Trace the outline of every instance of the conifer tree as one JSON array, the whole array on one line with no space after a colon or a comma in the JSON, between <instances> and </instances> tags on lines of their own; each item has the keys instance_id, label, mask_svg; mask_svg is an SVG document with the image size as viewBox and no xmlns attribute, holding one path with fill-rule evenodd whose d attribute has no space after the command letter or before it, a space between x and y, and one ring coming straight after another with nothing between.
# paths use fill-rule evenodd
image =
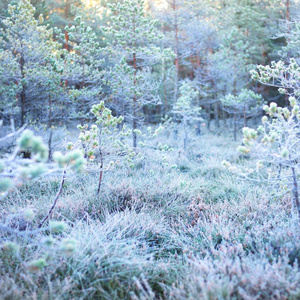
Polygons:
<instances>
[{"instance_id":1,"label":"conifer tree","mask_svg":"<svg viewBox=\"0 0 300 300\"><path fill-rule=\"evenodd\" d=\"M180 118L183 126L184 136L184 150L187 151L188 137L188 125L200 119L201 121L200 114L201 108L194 104L199 92L194 88L191 81L183 81L179 89L179 97L177 101L174 106L173 113Z\"/></svg>"},{"instance_id":2,"label":"conifer tree","mask_svg":"<svg viewBox=\"0 0 300 300\"><path fill-rule=\"evenodd\" d=\"M133 146L137 147L137 128L141 110L144 105L150 103L155 104L159 103L159 99L156 94L159 84L153 77L151 71L151 67L159 62L163 51L156 45L162 37L156 30L156 21L146 15L144 10L145 0L125 0L125 1L110 5L111 12L111 26L105 29L108 33L111 39L111 43L106 47L113 63L116 63L115 67L111 69L112 72L108 82L112 89L114 98L122 98L123 105L128 109L127 114L127 118L131 119L133 130Z\"/></svg>"},{"instance_id":3,"label":"conifer tree","mask_svg":"<svg viewBox=\"0 0 300 300\"><path fill-rule=\"evenodd\" d=\"M248 126L247 125L247 118L252 117L256 117L262 110L263 102L261 94L257 94L251 90L247 89L242 89L238 95L234 96L231 94L226 95L225 97L220 100L223 105L224 109L231 113L236 110L236 117L243 116L244 123L244 127Z\"/></svg>"},{"instance_id":4,"label":"conifer tree","mask_svg":"<svg viewBox=\"0 0 300 300\"><path fill-rule=\"evenodd\" d=\"M73 117L83 119L88 118L90 106L98 102L102 88L102 83L103 73L102 69L103 61L103 55L96 35L92 28L88 26L82 20L80 16L75 18L76 25L70 26L66 26L65 31L67 32L68 40L64 42L68 44L69 52L66 52L65 59L65 65L64 76L69 90L69 94L75 105L74 106ZM63 33L62 36L66 36Z\"/></svg>"},{"instance_id":5,"label":"conifer tree","mask_svg":"<svg viewBox=\"0 0 300 300\"><path fill-rule=\"evenodd\" d=\"M18 64L16 59L11 52L2 50L0 48L0 62L1 60L0 67L0 116L1 120L6 121L4 120L13 118L19 111L17 107L17 99L16 95L18 94L18 85L14 82L15 76L16 71L17 72L18 68Z\"/></svg>"},{"instance_id":6,"label":"conifer tree","mask_svg":"<svg viewBox=\"0 0 300 300\"><path fill-rule=\"evenodd\" d=\"M289 185L293 200L292 204L296 209L300 219L299 180L299 164L300 142L299 138L300 130L300 108L299 104L300 90L298 83L300 78L300 65L292 58L289 64L285 66L284 61L272 62L270 66L265 66L259 65L257 69L251 71L253 80L258 80L263 84L276 87L281 94L287 94L289 101L289 107L279 107L274 101L263 107L266 115L262 117L262 125L255 130L247 127L243 128L243 146L238 146L238 151L245 155L249 154L257 159L255 168L239 171L240 174L253 180L265 181L270 184L276 184L274 188L276 191L280 190L284 193ZM231 170L238 170L225 160L222 164Z\"/></svg>"},{"instance_id":7,"label":"conifer tree","mask_svg":"<svg viewBox=\"0 0 300 300\"><path fill-rule=\"evenodd\" d=\"M212 55L211 65L210 69L214 77L215 83L214 88L222 95L231 94L235 97L249 84L250 80L249 72L252 66L251 62L251 58L249 54L251 47L248 42L244 42L240 32L235 26L226 37L217 52ZM233 108L234 134L234 140L236 140L237 130L238 126L237 109Z\"/></svg>"},{"instance_id":8,"label":"conifer tree","mask_svg":"<svg viewBox=\"0 0 300 300\"><path fill-rule=\"evenodd\" d=\"M27 117L30 113L32 118L43 118L48 115L45 109L48 105L49 98L52 91L57 90L60 85L59 72L59 65L57 61L59 58L60 45L53 40L53 32L45 26L40 25L43 21L42 15L38 22L34 17L35 9L31 4L29 0L22 0L16 5L9 5L8 10L9 16L2 21L4 27L1 31L0 47L4 49L1 56L7 59L1 59L0 81L4 83L8 71L10 76L9 84L3 84L1 91L1 101L11 102L17 100L18 106L20 110L20 122L22 126L25 122ZM53 83L57 84L53 88ZM59 76L54 79L55 75Z\"/></svg>"}]
</instances>

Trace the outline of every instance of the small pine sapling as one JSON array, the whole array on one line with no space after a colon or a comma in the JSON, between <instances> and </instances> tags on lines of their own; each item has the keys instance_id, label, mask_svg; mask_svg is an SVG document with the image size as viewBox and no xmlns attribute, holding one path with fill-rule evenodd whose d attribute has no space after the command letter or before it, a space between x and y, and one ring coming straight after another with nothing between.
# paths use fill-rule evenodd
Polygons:
<instances>
[{"instance_id":1,"label":"small pine sapling","mask_svg":"<svg viewBox=\"0 0 300 300\"><path fill-rule=\"evenodd\" d=\"M88 161L90 167L89 171L93 171L93 165L99 167L99 178L97 192L98 196L100 193L103 175L103 172L112 168L119 160L121 153L124 159L134 154L132 150L123 139L125 137L131 134L131 130L127 130L125 125L119 130L117 126L123 122L123 117L114 117L111 110L106 107L103 100L98 104L92 106L91 112L96 119L95 125L79 125L76 127L80 130L79 139L75 144L69 143L68 146L69 149L78 148L83 152ZM110 162L104 167L105 162L110 158ZM99 166L97 163L97 156L99 159Z\"/></svg>"},{"instance_id":2,"label":"small pine sapling","mask_svg":"<svg viewBox=\"0 0 300 300\"><path fill-rule=\"evenodd\" d=\"M188 139L188 134L189 130L188 125L192 123L200 120L200 122L203 118L199 117L201 111L201 107L196 107L198 106L193 105L193 102L196 98L199 92L194 88L191 81L183 81L179 89L180 96L175 104L173 109L173 113L179 118L183 127L184 135L184 150L187 151Z\"/></svg>"},{"instance_id":3,"label":"small pine sapling","mask_svg":"<svg viewBox=\"0 0 300 300\"><path fill-rule=\"evenodd\" d=\"M25 130L25 126L24 126L16 132L1 138L1 142L12 137L21 134L17 140L17 144L14 150L11 154L0 159L0 199L5 197L14 187L22 185L26 181L35 179L48 172L45 162L48 157L48 149L40 137L36 137L31 130ZM24 158L19 155L20 152L30 152L30 158Z\"/></svg>"},{"instance_id":4,"label":"small pine sapling","mask_svg":"<svg viewBox=\"0 0 300 300\"><path fill-rule=\"evenodd\" d=\"M265 84L278 87L280 93L288 95L289 103L289 107L279 107L275 101L263 107L266 114L262 119L263 126L259 126L257 130L245 127L243 130L243 146L238 147L238 151L243 154L251 154L257 158L256 167L245 172L238 171L236 167L225 161L223 163L229 170L236 171L246 177L252 177L257 174L259 181L265 179L267 183L275 182L278 187L278 180L282 186L290 185L293 200L292 204L296 209L300 220L300 209L298 185L300 150L300 108L299 103L300 91L298 83L300 79L300 67L293 58L287 67L282 61L276 63L272 62L271 66L258 66L258 71L252 70L252 78L260 81ZM264 177L264 170L268 171Z\"/></svg>"},{"instance_id":5,"label":"small pine sapling","mask_svg":"<svg viewBox=\"0 0 300 300\"><path fill-rule=\"evenodd\" d=\"M223 108L230 113L234 112L236 118L240 116L243 116L244 127L248 126L247 125L247 118L257 116L261 112L263 104L263 99L261 95L256 93L251 90L247 89L242 89L240 93L235 96L231 94L226 95L225 97L221 99L221 103L223 104ZM234 136L236 136L237 125L234 129Z\"/></svg>"},{"instance_id":6,"label":"small pine sapling","mask_svg":"<svg viewBox=\"0 0 300 300\"><path fill-rule=\"evenodd\" d=\"M140 148L139 153L135 157L139 160L144 162L146 161L150 163L157 163L157 162L163 166L168 166L169 164L167 158L165 154L174 151L168 144L159 142L157 138L164 133L165 129L170 123L172 119L167 119L164 123L158 126L155 130L150 126L148 127L146 132L144 133L137 129L137 135L139 135L141 140L138 144ZM150 150L152 155L148 155L151 154L146 150ZM130 166L134 166L133 162Z\"/></svg>"},{"instance_id":7,"label":"small pine sapling","mask_svg":"<svg viewBox=\"0 0 300 300\"><path fill-rule=\"evenodd\" d=\"M29 181L37 179L43 176L57 173L63 166L63 177L58 191L51 208L45 217L40 223L37 229L28 229L27 225L23 228L15 229L4 221L0 223L0 231L5 233L5 241L0 244L0 249L9 257L12 255L19 255L20 246L14 242L8 240L8 236L25 238L26 242L33 243L34 246L38 245L52 252L52 247L54 240L51 236L40 240L40 234L46 231L50 231L50 234L62 233L66 229L66 224L62 222L50 221L48 226L42 228L43 225L50 216L57 202L63 187L67 170L71 169L75 171L81 171L84 167L85 163L81 151L73 151L66 154L65 156L60 153L55 153L55 159L59 166L52 164L46 162L48 158L48 148L40 137L34 135L33 131L25 129L27 125L23 125L20 129L0 138L0 143L20 136L16 141L16 146L13 152L4 156L0 160L0 200L2 200L14 189ZM25 264L27 268L32 271L38 271L46 266L46 259L42 257ZM34 210L27 208L20 213L13 215L26 223L32 222L35 217ZM30 153L30 159L20 156L21 152L26 152ZM4 237L1 234L0 241ZM65 251L66 255L70 253ZM1 127L3 122L0 122Z\"/></svg>"}]
</instances>

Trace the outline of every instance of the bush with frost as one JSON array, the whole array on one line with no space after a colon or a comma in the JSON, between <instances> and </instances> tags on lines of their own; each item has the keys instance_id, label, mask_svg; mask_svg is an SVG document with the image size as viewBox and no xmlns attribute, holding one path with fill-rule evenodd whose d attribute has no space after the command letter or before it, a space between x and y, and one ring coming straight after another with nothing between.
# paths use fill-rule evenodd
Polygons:
<instances>
[{"instance_id":1,"label":"bush with frost","mask_svg":"<svg viewBox=\"0 0 300 300\"><path fill-rule=\"evenodd\" d=\"M245 170L242 172L228 162L222 162L226 167L233 171L237 171L244 176L261 181L264 180L268 183L275 183L274 189L284 191L287 189L291 192L293 200L293 205L296 209L300 219L300 209L298 185L300 149L300 117L299 104L300 90L299 86L300 74L300 67L294 59L291 59L289 65L285 65L282 61L276 63L272 62L271 66L258 66L258 70L253 70L251 73L253 79L258 80L264 84L278 88L279 93L284 94L288 97L289 103L288 107L281 107L277 103L273 102L263 107L266 115L262 117L262 125L255 130L247 127L243 128L243 145L238 147L238 150L241 154L254 156L257 159L255 168Z\"/></svg>"}]
</instances>

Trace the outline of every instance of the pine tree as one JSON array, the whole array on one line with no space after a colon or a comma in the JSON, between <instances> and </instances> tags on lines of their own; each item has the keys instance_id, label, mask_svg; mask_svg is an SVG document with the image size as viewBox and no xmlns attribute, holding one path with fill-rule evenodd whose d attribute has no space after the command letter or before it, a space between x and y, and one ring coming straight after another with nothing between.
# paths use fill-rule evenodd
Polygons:
<instances>
[{"instance_id":1,"label":"pine tree","mask_svg":"<svg viewBox=\"0 0 300 300\"><path fill-rule=\"evenodd\" d=\"M80 118L82 121L89 116L89 112L91 105L98 103L102 89L103 73L103 55L96 35L91 27L85 25L80 16L75 18L76 25L70 27L66 26L65 30L67 33L68 39L67 43L69 51L65 54L65 66L64 75L68 88L70 96L74 104L74 118ZM62 36L66 36L63 33Z\"/></svg>"},{"instance_id":2,"label":"pine tree","mask_svg":"<svg viewBox=\"0 0 300 300\"><path fill-rule=\"evenodd\" d=\"M0 81L5 83L7 72L9 72L9 84L2 85L1 94L1 101L11 102L17 99L17 103L20 110L20 122L22 126L25 122L26 118L30 113L31 118L48 118L48 113L45 109L48 105L49 98L52 92L57 91L60 85L59 69L58 65L60 45L53 40L53 32L45 26L40 25L43 21L42 15L38 21L34 18L35 10L29 0L22 0L16 5L8 7L9 16L2 21L4 28L0 31L3 37L0 41L0 46L4 49L1 55L6 58L0 62L1 66Z\"/></svg>"},{"instance_id":3,"label":"pine tree","mask_svg":"<svg viewBox=\"0 0 300 300\"><path fill-rule=\"evenodd\" d=\"M223 43L218 50L211 57L211 65L210 70L213 75L215 84L214 87L221 95L231 94L235 97L249 84L250 80L249 72L252 66L251 62L251 58L249 54L251 47L248 42L244 42L238 28L233 28L229 34L224 39ZM234 140L236 140L237 131L238 125L237 110L235 107L233 111L234 127Z\"/></svg>"},{"instance_id":4,"label":"pine tree","mask_svg":"<svg viewBox=\"0 0 300 300\"><path fill-rule=\"evenodd\" d=\"M19 112L17 105L18 100L16 95L18 94L19 86L14 82L15 74L18 70L18 63L16 59L12 54L12 53L8 51L0 50L0 110L0 119L5 121L7 119L13 119Z\"/></svg>"},{"instance_id":5,"label":"pine tree","mask_svg":"<svg viewBox=\"0 0 300 300\"><path fill-rule=\"evenodd\" d=\"M248 126L247 125L247 118L252 117L257 117L262 110L263 102L261 94L257 94L251 90L247 89L242 89L238 95L234 96L231 94L226 95L225 97L221 99L221 103L223 104L223 108L229 112L235 111L238 119L239 116L243 116L244 123L244 127Z\"/></svg>"},{"instance_id":6,"label":"pine tree","mask_svg":"<svg viewBox=\"0 0 300 300\"><path fill-rule=\"evenodd\" d=\"M133 130L133 146L137 147L137 136L136 132L141 110L143 106L150 103L155 104L159 103L159 99L156 94L160 83L153 79L151 71L151 67L159 62L163 52L156 45L162 37L156 30L156 21L145 15L144 6L146 1L142 0L125 0L125 1L110 5L111 12L111 26L105 29L108 33L111 41L107 48L111 58L111 62L116 63L115 67L111 69L111 75L108 81L113 93L113 98L122 98L123 108L127 107L130 114L127 113L127 118L131 118Z\"/></svg>"},{"instance_id":7,"label":"pine tree","mask_svg":"<svg viewBox=\"0 0 300 300\"><path fill-rule=\"evenodd\" d=\"M188 137L188 125L193 123L197 120L201 120L200 115L201 108L194 104L199 92L193 87L193 82L186 80L181 83L179 90L179 97L177 101L174 106L173 112L180 120L183 126L184 136L184 150L187 151Z\"/></svg>"}]
</instances>

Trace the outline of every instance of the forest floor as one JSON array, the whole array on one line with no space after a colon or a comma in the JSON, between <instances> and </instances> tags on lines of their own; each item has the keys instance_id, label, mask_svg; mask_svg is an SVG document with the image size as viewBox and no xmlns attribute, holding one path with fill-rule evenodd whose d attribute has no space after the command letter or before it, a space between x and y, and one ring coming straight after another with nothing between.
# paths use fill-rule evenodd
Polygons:
<instances>
[{"instance_id":1,"label":"forest floor","mask_svg":"<svg viewBox=\"0 0 300 300\"><path fill-rule=\"evenodd\" d=\"M242 157L235 151L240 142L233 142L232 138L207 133L190 141L188 152L179 150L181 142L169 141L175 150L166 154L168 165L156 161L155 153L149 153L146 159L132 168L118 167L104 174L103 184L100 196L96 196L98 174L69 175L66 185L51 218L64 221L69 225L64 232L56 235L52 247L43 242L50 232L41 233L23 238L15 237L15 242L20 245L19 253L10 253L0 250L0 299L300 299L300 246L297 219L291 212L291 202L289 194L278 197L267 185L246 181L224 169L221 164L224 159L238 165L252 164L251 159ZM0 204L0 218L6 218L30 206L35 212L36 216L31 225L34 229L52 205L59 183L59 178L47 178L26 185L14 192ZM28 268L28 262L44 258L47 266L41 268Z\"/></svg>"}]
</instances>

